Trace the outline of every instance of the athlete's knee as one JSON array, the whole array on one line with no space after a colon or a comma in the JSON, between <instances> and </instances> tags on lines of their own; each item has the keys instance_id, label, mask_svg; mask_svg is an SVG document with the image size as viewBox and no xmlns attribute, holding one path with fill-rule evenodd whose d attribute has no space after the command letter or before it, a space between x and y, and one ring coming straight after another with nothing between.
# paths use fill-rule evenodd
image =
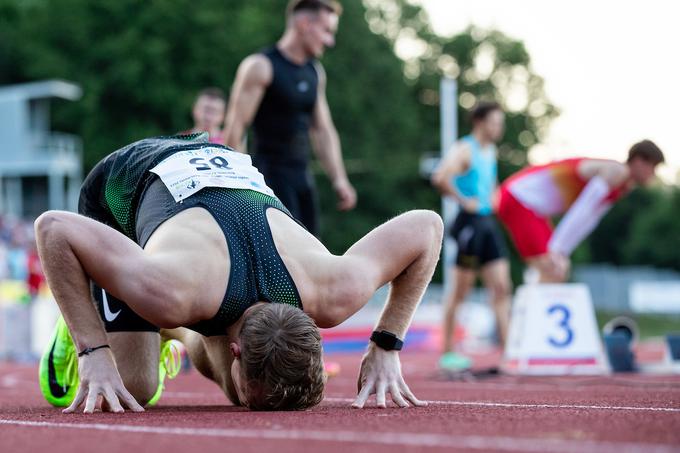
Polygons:
<instances>
[{"instance_id":1,"label":"athlete's knee","mask_svg":"<svg viewBox=\"0 0 680 453\"><path fill-rule=\"evenodd\" d=\"M491 294L493 302L498 304L505 303L507 299L511 292L511 286L510 282L505 279L499 279L489 284L488 289Z\"/></svg>"},{"instance_id":2,"label":"athlete's knee","mask_svg":"<svg viewBox=\"0 0 680 453\"><path fill-rule=\"evenodd\" d=\"M36 238L40 242L45 242L49 237L49 241L51 242L59 238L64 230L64 227L66 218L69 214L62 211L47 211L39 216L34 223L34 227Z\"/></svg>"},{"instance_id":3,"label":"athlete's knee","mask_svg":"<svg viewBox=\"0 0 680 453\"><path fill-rule=\"evenodd\" d=\"M34 223L34 227L36 235L43 236L53 231L55 227L59 221L60 217L60 213L57 211L48 211L43 213L36 219Z\"/></svg>"},{"instance_id":4,"label":"athlete's knee","mask_svg":"<svg viewBox=\"0 0 680 453\"><path fill-rule=\"evenodd\" d=\"M450 297L445 301L444 307L444 311L446 316L453 316L456 312L464 300L466 294L461 293L457 292L452 293Z\"/></svg>"},{"instance_id":5,"label":"athlete's knee","mask_svg":"<svg viewBox=\"0 0 680 453\"><path fill-rule=\"evenodd\" d=\"M147 404L153 397L158 389L158 374L156 370L155 374L144 373L126 378L124 376L123 381L126 388L139 404L143 406Z\"/></svg>"},{"instance_id":6,"label":"athlete's knee","mask_svg":"<svg viewBox=\"0 0 680 453\"><path fill-rule=\"evenodd\" d=\"M442 238L443 234L444 226L441 216L435 212L430 210L416 210L412 211L414 215L418 217L419 222L425 233L433 234L436 237Z\"/></svg>"}]
</instances>

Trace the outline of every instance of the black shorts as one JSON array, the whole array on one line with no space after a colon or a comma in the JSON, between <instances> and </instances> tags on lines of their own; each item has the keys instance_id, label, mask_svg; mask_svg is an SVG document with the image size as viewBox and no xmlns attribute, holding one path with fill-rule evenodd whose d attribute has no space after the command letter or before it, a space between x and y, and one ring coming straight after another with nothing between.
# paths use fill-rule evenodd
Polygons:
<instances>
[{"instance_id":1,"label":"black shorts","mask_svg":"<svg viewBox=\"0 0 680 453\"><path fill-rule=\"evenodd\" d=\"M313 177L306 167L301 165L289 166L276 162L266 156L256 155L253 160L253 164L263 175L267 184L292 215L296 219L313 235L318 236L319 231L318 208L318 199Z\"/></svg>"},{"instance_id":2,"label":"black shorts","mask_svg":"<svg viewBox=\"0 0 680 453\"><path fill-rule=\"evenodd\" d=\"M140 317L122 301L116 298L91 281L91 293L107 332L119 332L143 331L159 332L159 328ZM112 213L106 204L104 190L110 162L106 159L95 166L85 180L81 188L78 207L78 213L107 225L123 234Z\"/></svg>"},{"instance_id":3,"label":"black shorts","mask_svg":"<svg viewBox=\"0 0 680 453\"><path fill-rule=\"evenodd\" d=\"M475 269L485 265L490 262L507 256L504 240L495 220L491 215L470 214L462 210L458 215L449 232L458 245L456 264L461 267Z\"/></svg>"}]
</instances>

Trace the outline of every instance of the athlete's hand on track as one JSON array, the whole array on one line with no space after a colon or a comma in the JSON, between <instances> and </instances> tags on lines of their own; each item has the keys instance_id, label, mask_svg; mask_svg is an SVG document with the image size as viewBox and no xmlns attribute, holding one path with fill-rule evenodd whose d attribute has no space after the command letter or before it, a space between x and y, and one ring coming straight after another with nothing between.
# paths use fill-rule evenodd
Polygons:
<instances>
[{"instance_id":1,"label":"athlete's hand on track","mask_svg":"<svg viewBox=\"0 0 680 453\"><path fill-rule=\"evenodd\" d=\"M350 210L354 208L356 204L357 198L356 192L354 188L348 180L344 179L334 183L333 186L335 192L338 199L337 208L341 211L345 211Z\"/></svg>"},{"instance_id":2,"label":"athlete's hand on track","mask_svg":"<svg viewBox=\"0 0 680 453\"><path fill-rule=\"evenodd\" d=\"M67 413L73 413L85 402L84 413L93 413L100 395L102 396L102 409L117 413L124 413L123 404L134 412L143 412L144 410L124 386L110 349L100 349L79 358L79 371L80 381L77 394L71 405L62 412Z\"/></svg>"},{"instance_id":3,"label":"athlete's hand on track","mask_svg":"<svg viewBox=\"0 0 680 453\"><path fill-rule=\"evenodd\" d=\"M409 402L415 406L426 406L427 402L417 399L403 380L398 351L385 351L371 342L366 353L363 357L358 382L358 395L351 407L360 408L364 406L370 395L376 394L377 407L386 408L386 393L390 393L392 400L400 407L409 407Z\"/></svg>"}]
</instances>

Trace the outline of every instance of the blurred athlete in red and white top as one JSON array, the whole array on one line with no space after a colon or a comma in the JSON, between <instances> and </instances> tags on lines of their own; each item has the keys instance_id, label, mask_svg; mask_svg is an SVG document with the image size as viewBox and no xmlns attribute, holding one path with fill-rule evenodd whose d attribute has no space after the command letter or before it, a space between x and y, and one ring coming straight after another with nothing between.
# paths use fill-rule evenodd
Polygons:
<instances>
[{"instance_id":1,"label":"blurred athlete in red and white top","mask_svg":"<svg viewBox=\"0 0 680 453\"><path fill-rule=\"evenodd\" d=\"M569 257L573 251L595 228L612 205L636 185L646 185L654 176L656 166L664 161L664 154L651 140L644 140L632 146L626 163L602 159L574 158L526 168L508 178L500 187L497 202L497 214L508 230L522 258L540 273L540 282L561 282L566 280L570 265ZM564 215L554 230L550 217Z\"/></svg>"}]
</instances>

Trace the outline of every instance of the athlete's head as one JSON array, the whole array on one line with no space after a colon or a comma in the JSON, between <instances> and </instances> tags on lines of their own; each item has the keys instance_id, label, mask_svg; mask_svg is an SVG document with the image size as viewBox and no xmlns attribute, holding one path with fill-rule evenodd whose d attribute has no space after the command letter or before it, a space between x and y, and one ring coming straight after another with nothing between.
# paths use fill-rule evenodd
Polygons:
<instances>
[{"instance_id":1,"label":"athlete's head","mask_svg":"<svg viewBox=\"0 0 680 453\"><path fill-rule=\"evenodd\" d=\"M204 131L212 131L221 127L224 120L226 106L226 102L224 93L220 88L210 87L200 91L193 106L192 113L194 121L194 128Z\"/></svg>"},{"instance_id":2,"label":"athlete's head","mask_svg":"<svg viewBox=\"0 0 680 453\"><path fill-rule=\"evenodd\" d=\"M322 399L326 380L323 367L321 339L319 331L312 319L300 309L285 304L271 303L262 303L249 308L244 315L244 320L239 333L239 344L231 343L231 349L235 357L231 372L240 402L245 406L253 410L301 410L317 405Z\"/></svg>"},{"instance_id":3,"label":"athlete's head","mask_svg":"<svg viewBox=\"0 0 680 453\"><path fill-rule=\"evenodd\" d=\"M654 176L656 166L665 161L663 153L658 146L649 140L642 140L632 146L629 151L627 163L630 170L631 177L637 184L644 185L648 183Z\"/></svg>"},{"instance_id":4,"label":"athlete's head","mask_svg":"<svg viewBox=\"0 0 680 453\"><path fill-rule=\"evenodd\" d=\"M489 102L481 101L472 110L470 114L474 134L480 134L487 141L494 143L502 138L504 131L504 127L505 115L500 105L496 102Z\"/></svg>"},{"instance_id":5,"label":"athlete's head","mask_svg":"<svg viewBox=\"0 0 680 453\"><path fill-rule=\"evenodd\" d=\"M288 28L293 28L301 41L302 47L309 56L315 58L320 58L326 49L335 46L335 34L337 30L339 18L342 12L342 6L335 0L291 0L287 8L287 20Z\"/></svg>"}]
</instances>

